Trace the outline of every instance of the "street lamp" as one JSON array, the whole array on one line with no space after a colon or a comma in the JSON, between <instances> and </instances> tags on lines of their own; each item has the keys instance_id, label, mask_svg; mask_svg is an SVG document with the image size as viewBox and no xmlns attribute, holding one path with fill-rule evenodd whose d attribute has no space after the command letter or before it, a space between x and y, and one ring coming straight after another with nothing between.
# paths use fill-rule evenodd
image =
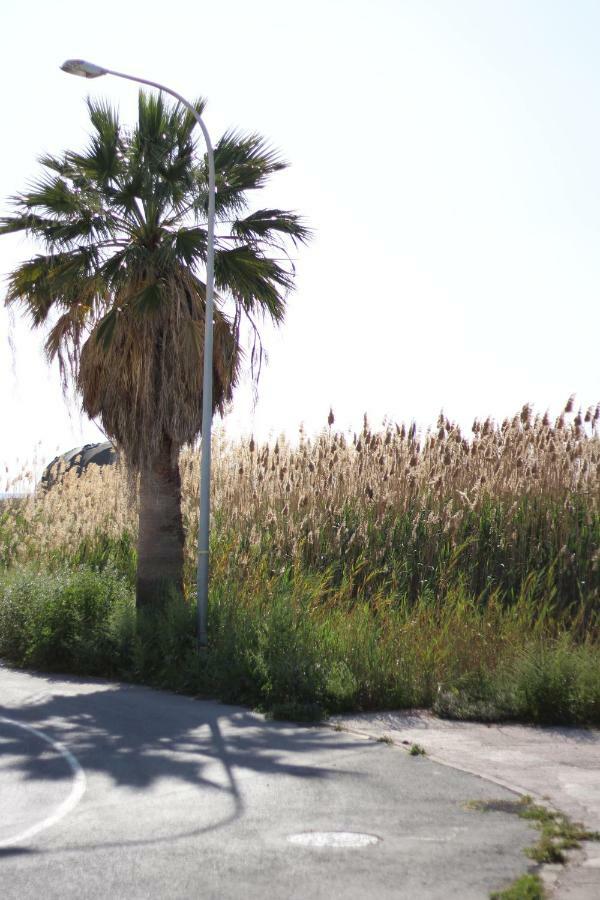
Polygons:
<instances>
[{"instance_id":1,"label":"street lamp","mask_svg":"<svg viewBox=\"0 0 600 900\"><path fill-rule=\"evenodd\" d=\"M207 263L203 388L202 433L201 448L199 529L198 541L197 586L198 648L207 645L207 619L208 597L210 485L213 376L212 362L213 358L214 231L215 223L215 170L213 149L208 132L199 114L191 104L175 91L157 82L111 70L83 60L66 60L60 68L65 72L87 78L95 78L106 74L148 85L173 96L193 115L203 134L207 148L209 183L207 236Z\"/></svg>"}]
</instances>

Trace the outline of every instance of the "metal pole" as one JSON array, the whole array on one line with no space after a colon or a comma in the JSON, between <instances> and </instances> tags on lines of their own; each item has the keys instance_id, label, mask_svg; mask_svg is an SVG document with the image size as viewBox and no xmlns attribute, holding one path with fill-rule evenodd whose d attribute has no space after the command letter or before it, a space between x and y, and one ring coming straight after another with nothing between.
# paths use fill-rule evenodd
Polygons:
<instances>
[{"instance_id":1,"label":"metal pole","mask_svg":"<svg viewBox=\"0 0 600 900\"><path fill-rule=\"evenodd\" d=\"M87 78L108 74L154 87L173 96L192 113L203 134L206 143L209 175L209 193L208 202L205 325L203 380L203 402L201 436L201 448L197 582L198 649L207 645L208 582L209 576L209 542L210 488L213 374L214 253L215 201L216 192L214 154L209 134L200 116L194 107L178 93L160 83L97 66L78 60L81 70L73 74L84 74L87 66Z\"/></svg>"}]
</instances>

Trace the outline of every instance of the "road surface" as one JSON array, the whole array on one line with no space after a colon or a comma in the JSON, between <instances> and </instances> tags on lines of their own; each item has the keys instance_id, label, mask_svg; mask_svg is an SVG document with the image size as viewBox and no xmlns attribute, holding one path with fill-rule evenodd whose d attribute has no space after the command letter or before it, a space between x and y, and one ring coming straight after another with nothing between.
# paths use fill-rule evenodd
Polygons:
<instances>
[{"instance_id":1,"label":"road surface","mask_svg":"<svg viewBox=\"0 0 600 900\"><path fill-rule=\"evenodd\" d=\"M534 841L535 832L516 815L500 811L482 813L465 809L468 800L515 799L508 790L381 742L329 729L269 721L249 710L128 685L95 680L35 675L0 667L0 891L4 900L67 898L299 898L461 898L485 898L529 869L523 848Z\"/></svg>"}]
</instances>

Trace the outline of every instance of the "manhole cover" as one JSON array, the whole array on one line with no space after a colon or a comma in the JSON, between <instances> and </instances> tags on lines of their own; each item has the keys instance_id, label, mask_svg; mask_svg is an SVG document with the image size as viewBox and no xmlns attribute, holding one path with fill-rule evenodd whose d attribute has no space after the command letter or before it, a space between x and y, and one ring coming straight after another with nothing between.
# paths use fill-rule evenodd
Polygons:
<instances>
[{"instance_id":1,"label":"manhole cover","mask_svg":"<svg viewBox=\"0 0 600 900\"><path fill-rule=\"evenodd\" d=\"M288 841L294 844L303 846L320 848L322 847L345 848L356 848L365 847L379 842L380 838L372 834L339 831L329 832L320 832L315 831L288 835Z\"/></svg>"}]
</instances>

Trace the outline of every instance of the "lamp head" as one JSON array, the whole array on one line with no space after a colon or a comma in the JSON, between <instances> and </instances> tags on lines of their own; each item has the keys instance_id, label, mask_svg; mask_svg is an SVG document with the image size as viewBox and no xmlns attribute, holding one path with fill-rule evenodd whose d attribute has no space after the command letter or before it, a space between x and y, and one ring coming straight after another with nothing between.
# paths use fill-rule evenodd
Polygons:
<instances>
[{"instance_id":1,"label":"lamp head","mask_svg":"<svg viewBox=\"0 0 600 900\"><path fill-rule=\"evenodd\" d=\"M99 66L84 60L76 59L69 59L62 64L61 69L67 73L87 78L95 78L107 74L107 70Z\"/></svg>"}]
</instances>

